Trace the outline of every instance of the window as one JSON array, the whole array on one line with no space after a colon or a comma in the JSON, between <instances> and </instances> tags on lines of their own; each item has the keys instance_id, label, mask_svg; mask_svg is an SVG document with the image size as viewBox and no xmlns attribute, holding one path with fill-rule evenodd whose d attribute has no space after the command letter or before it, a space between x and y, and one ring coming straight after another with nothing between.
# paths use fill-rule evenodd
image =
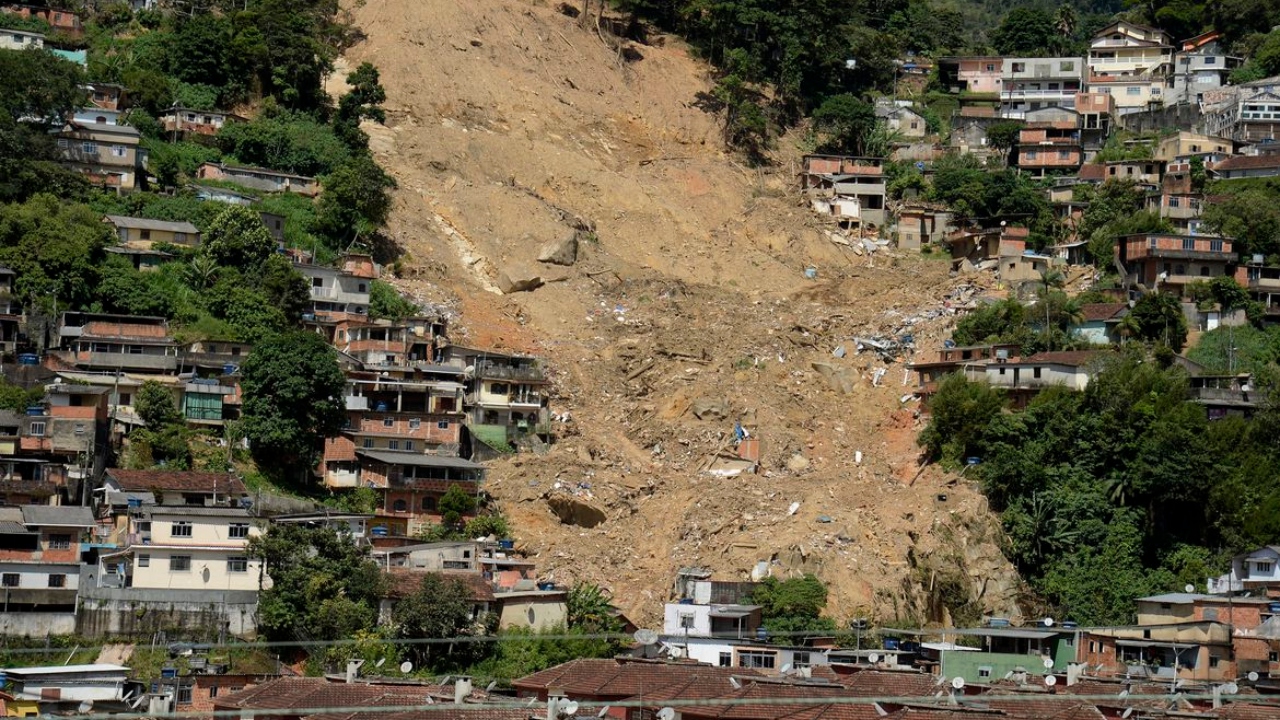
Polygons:
<instances>
[{"instance_id":1,"label":"window","mask_svg":"<svg viewBox=\"0 0 1280 720\"><path fill-rule=\"evenodd\" d=\"M140 230L140 240L151 240L151 231L147 229L142 229L144 230ZM217 352L212 350L210 351Z\"/></svg>"},{"instance_id":2,"label":"window","mask_svg":"<svg viewBox=\"0 0 1280 720\"><path fill-rule=\"evenodd\" d=\"M374 448L374 440L370 438L365 438L363 441L363 448L370 449Z\"/></svg>"},{"instance_id":3,"label":"window","mask_svg":"<svg viewBox=\"0 0 1280 720\"><path fill-rule=\"evenodd\" d=\"M20 582L20 576L16 573L4 573L0 580L0 584L4 587L11 588L18 587Z\"/></svg>"},{"instance_id":4,"label":"window","mask_svg":"<svg viewBox=\"0 0 1280 720\"><path fill-rule=\"evenodd\" d=\"M398 440L390 440L388 443L388 450L400 450L399 446L400 444Z\"/></svg>"},{"instance_id":5,"label":"window","mask_svg":"<svg viewBox=\"0 0 1280 720\"><path fill-rule=\"evenodd\" d=\"M191 556L175 555L170 558L170 572L187 572L191 570Z\"/></svg>"},{"instance_id":6,"label":"window","mask_svg":"<svg viewBox=\"0 0 1280 720\"><path fill-rule=\"evenodd\" d=\"M82 142L82 152L86 154L97 154L97 147L96 143L92 142Z\"/></svg>"},{"instance_id":7,"label":"window","mask_svg":"<svg viewBox=\"0 0 1280 720\"><path fill-rule=\"evenodd\" d=\"M127 156L127 147L123 145L112 145L112 156L118 158L123 158Z\"/></svg>"},{"instance_id":8,"label":"window","mask_svg":"<svg viewBox=\"0 0 1280 720\"><path fill-rule=\"evenodd\" d=\"M805 651L797 651L793 653L793 660L792 664L794 668L803 668L811 666L811 656L809 652Z\"/></svg>"},{"instance_id":9,"label":"window","mask_svg":"<svg viewBox=\"0 0 1280 720\"><path fill-rule=\"evenodd\" d=\"M248 561L246 556L232 556L227 558L227 572L232 573L245 573L248 569Z\"/></svg>"},{"instance_id":10,"label":"window","mask_svg":"<svg viewBox=\"0 0 1280 720\"><path fill-rule=\"evenodd\" d=\"M52 574L48 576L48 587L53 588L64 588L66 584L66 574Z\"/></svg>"},{"instance_id":11,"label":"window","mask_svg":"<svg viewBox=\"0 0 1280 720\"><path fill-rule=\"evenodd\" d=\"M1074 72L1074 61L1061 61L1060 64L1060 72Z\"/></svg>"},{"instance_id":12,"label":"window","mask_svg":"<svg viewBox=\"0 0 1280 720\"><path fill-rule=\"evenodd\" d=\"M391 417L383 417L383 427L390 428L394 426L394 419Z\"/></svg>"},{"instance_id":13,"label":"window","mask_svg":"<svg viewBox=\"0 0 1280 720\"><path fill-rule=\"evenodd\" d=\"M681 613L679 616L680 628L684 630L695 629L695 615L692 613Z\"/></svg>"},{"instance_id":14,"label":"window","mask_svg":"<svg viewBox=\"0 0 1280 720\"><path fill-rule=\"evenodd\" d=\"M209 698L214 698L218 697L219 688L215 685L208 688L208 694Z\"/></svg>"},{"instance_id":15,"label":"window","mask_svg":"<svg viewBox=\"0 0 1280 720\"><path fill-rule=\"evenodd\" d=\"M192 524L187 521L173 521L171 528L171 537L192 537Z\"/></svg>"},{"instance_id":16,"label":"window","mask_svg":"<svg viewBox=\"0 0 1280 720\"><path fill-rule=\"evenodd\" d=\"M1131 86L1126 88L1126 95L1131 96L1137 96L1141 94L1141 88L1136 86Z\"/></svg>"},{"instance_id":17,"label":"window","mask_svg":"<svg viewBox=\"0 0 1280 720\"><path fill-rule=\"evenodd\" d=\"M36 437L42 437L45 433L45 422L32 422L30 425L29 435Z\"/></svg>"},{"instance_id":18,"label":"window","mask_svg":"<svg viewBox=\"0 0 1280 720\"><path fill-rule=\"evenodd\" d=\"M1042 368L1036 366L1033 370L1033 378L1040 379L1042 374Z\"/></svg>"},{"instance_id":19,"label":"window","mask_svg":"<svg viewBox=\"0 0 1280 720\"><path fill-rule=\"evenodd\" d=\"M436 424L438 429L449 429L449 423L446 419L446 421L440 421Z\"/></svg>"},{"instance_id":20,"label":"window","mask_svg":"<svg viewBox=\"0 0 1280 720\"><path fill-rule=\"evenodd\" d=\"M991 678L993 670L991 666L982 666L978 668L978 676L980 679Z\"/></svg>"},{"instance_id":21,"label":"window","mask_svg":"<svg viewBox=\"0 0 1280 720\"><path fill-rule=\"evenodd\" d=\"M732 667L732 652L719 652L719 661L718 663L719 667Z\"/></svg>"},{"instance_id":22,"label":"window","mask_svg":"<svg viewBox=\"0 0 1280 720\"><path fill-rule=\"evenodd\" d=\"M1223 240L1210 240L1210 250L1213 252L1223 252Z\"/></svg>"},{"instance_id":23,"label":"window","mask_svg":"<svg viewBox=\"0 0 1280 720\"><path fill-rule=\"evenodd\" d=\"M408 440L410 441L404 441L404 451L414 451L415 447L414 441Z\"/></svg>"},{"instance_id":24,"label":"window","mask_svg":"<svg viewBox=\"0 0 1280 720\"><path fill-rule=\"evenodd\" d=\"M987 72L991 72L995 71L995 65L992 63L988 63L985 68Z\"/></svg>"},{"instance_id":25,"label":"window","mask_svg":"<svg viewBox=\"0 0 1280 720\"><path fill-rule=\"evenodd\" d=\"M407 512L407 504L405 500L401 499L396 499L393 504L393 512Z\"/></svg>"},{"instance_id":26,"label":"window","mask_svg":"<svg viewBox=\"0 0 1280 720\"><path fill-rule=\"evenodd\" d=\"M1058 158L1061 160L1068 160L1070 157L1070 151L1066 150L1058 150Z\"/></svg>"},{"instance_id":27,"label":"window","mask_svg":"<svg viewBox=\"0 0 1280 720\"><path fill-rule=\"evenodd\" d=\"M430 496L422 498L421 507L423 511L432 512L436 511L436 498Z\"/></svg>"},{"instance_id":28,"label":"window","mask_svg":"<svg viewBox=\"0 0 1280 720\"><path fill-rule=\"evenodd\" d=\"M249 524L245 523L232 523L229 527L229 538L249 538Z\"/></svg>"},{"instance_id":29,"label":"window","mask_svg":"<svg viewBox=\"0 0 1280 720\"><path fill-rule=\"evenodd\" d=\"M1191 237L1184 237L1182 240L1182 250L1187 251L1191 251L1195 250L1195 239Z\"/></svg>"},{"instance_id":30,"label":"window","mask_svg":"<svg viewBox=\"0 0 1280 720\"><path fill-rule=\"evenodd\" d=\"M1219 665L1220 658L1214 655L1210 655L1209 660L1209 668L1217 668Z\"/></svg>"},{"instance_id":31,"label":"window","mask_svg":"<svg viewBox=\"0 0 1280 720\"><path fill-rule=\"evenodd\" d=\"M150 567L150 563L151 557L149 554L140 554L137 556L136 563L137 567L145 568Z\"/></svg>"},{"instance_id":32,"label":"window","mask_svg":"<svg viewBox=\"0 0 1280 720\"><path fill-rule=\"evenodd\" d=\"M490 392L494 394L503 395L507 394L509 392L508 385L504 383L495 382L490 384Z\"/></svg>"},{"instance_id":33,"label":"window","mask_svg":"<svg viewBox=\"0 0 1280 720\"><path fill-rule=\"evenodd\" d=\"M69 549L71 542L71 536L68 534L53 534L49 536L49 549Z\"/></svg>"},{"instance_id":34,"label":"window","mask_svg":"<svg viewBox=\"0 0 1280 720\"><path fill-rule=\"evenodd\" d=\"M1036 160L1037 152L1033 150L1026 152L1026 160Z\"/></svg>"},{"instance_id":35,"label":"window","mask_svg":"<svg viewBox=\"0 0 1280 720\"><path fill-rule=\"evenodd\" d=\"M182 705L191 704L192 702L193 686L189 684L183 684L178 686L176 700L177 704Z\"/></svg>"},{"instance_id":36,"label":"window","mask_svg":"<svg viewBox=\"0 0 1280 720\"><path fill-rule=\"evenodd\" d=\"M1099 645L1097 641L1090 641L1089 646L1089 653L1097 653L1099 650Z\"/></svg>"},{"instance_id":37,"label":"window","mask_svg":"<svg viewBox=\"0 0 1280 720\"><path fill-rule=\"evenodd\" d=\"M1017 73L1025 72L1025 63L1018 62L1014 62L1012 65L1012 72Z\"/></svg>"},{"instance_id":38,"label":"window","mask_svg":"<svg viewBox=\"0 0 1280 720\"><path fill-rule=\"evenodd\" d=\"M772 652L756 651L739 651L738 656L738 667L771 669L776 666L776 653Z\"/></svg>"},{"instance_id":39,"label":"window","mask_svg":"<svg viewBox=\"0 0 1280 720\"><path fill-rule=\"evenodd\" d=\"M359 283L357 286L357 292L362 293L367 292L367 285L364 283Z\"/></svg>"},{"instance_id":40,"label":"window","mask_svg":"<svg viewBox=\"0 0 1280 720\"><path fill-rule=\"evenodd\" d=\"M1272 651L1269 654L1268 661L1273 663L1280 662L1280 652Z\"/></svg>"},{"instance_id":41,"label":"window","mask_svg":"<svg viewBox=\"0 0 1280 720\"><path fill-rule=\"evenodd\" d=\"M1257 562L1255 565L1256 572L1261 573L1265 573L1270 574L1273 570L1273 562Z\"/></svg>"}]
</instances>

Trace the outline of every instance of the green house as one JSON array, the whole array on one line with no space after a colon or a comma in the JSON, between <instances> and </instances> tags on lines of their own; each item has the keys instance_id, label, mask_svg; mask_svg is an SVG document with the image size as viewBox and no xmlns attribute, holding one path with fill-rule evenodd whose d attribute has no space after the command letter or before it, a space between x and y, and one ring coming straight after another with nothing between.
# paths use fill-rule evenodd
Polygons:
<instances>
[{"instance_id":1,"label":"green house","mask_svg":"<svg viewBox=\"0 0 1280 720\"><path fill-rule=\"evenodd\" d=\"M938 651L941 674L947 678L962 677L968 683L988 683L1019 673L1039 676L1066 671L1068 665L1077 660L1078 630L1042 627L1022 628L1005 628L991 627L955 631L956 635L964 638L975 647L945 645Z\"/></svg>"}]
</instances>

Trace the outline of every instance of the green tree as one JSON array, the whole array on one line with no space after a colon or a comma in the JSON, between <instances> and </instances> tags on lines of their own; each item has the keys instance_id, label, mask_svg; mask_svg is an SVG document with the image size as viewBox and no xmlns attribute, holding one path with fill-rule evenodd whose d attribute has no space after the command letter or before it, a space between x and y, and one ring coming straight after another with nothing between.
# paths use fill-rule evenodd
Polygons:
<instances>
[{"instance_id":1,"label":"green tree","mask_svg":"<svg viewBox=\"0 0 1280 720\"><path fill-rule=\"evenodd\" d=\"M250 122L226 124L216 137L218 147L221 151L243 163L311 176L329 174L349 159L352 153L332 128L317 121L314 117L301 113L269 109Z\"/></svg>"},{"instance_id":2,"label":"green tree","mask_svg":"<svg viewBox=\"0 0 1280 720\"><path fill-rule=\"evenodd\" d=\"M1000 54L1016 56L1044 56L1054 46L1057 35L1054 18L1048 11L1035 7L1016 7L1007 14L991 36L992 44Z\"/></svg>"},{"instance_id":3,"label":"green tree","mask_svg":"<svg viewBox=\"0 0 1280 720\"><path fill-rule=\"evenodd\" d=\"M864 154L867 138L876 124L874 107L851 94L841 94L826 99L813 113L814 126L825 138L819 149L825 152L858 155Z\"/></svg>"},{"instance_id":4,"label":"green tree","mask_svg":"<svg viewBox=\"0 0 1280 720\"><path fill-rule=\"evenodd\" d=\"M262 266L261 290L273 308L278 308L289 325L296 325L301 319L302 314L311 304L309 284L304 276L294 268L285 256L274 253Z\"/></svg>"},{"instance_id":5,"label":"green tree","mask_svg":"<svg viewBox=\"0 0 1280 720\"><path fill-rule=\"evenodd\" d=\"M987 130L987 138L991 147L1006 155L1016 146L1024 123L1013 121L1006 121L993 124Z\"/></svg>"},{"instance_id":6,"label":"green tree","mask_svg":"<svg viewBox=\"0 0 1280 720\"><path fill-rule=\"evenodd\" d=\"M807 574L801 577L779 580L771 576L758 584L751 592L751 602L761 606L763 625L769 630L775 632L812 632L816 634L835 631L834 622L829 618L821 616L827 601L827 587L813 574Z\"/></svg>"},{"instance_id":7,"label":"green tree","mask_svg":"<svg viewBox=\"0 0 1280 720\"><path fill-rule=\"evenodd\" d=\"M370 287L370 301L369 314L371 318L380 319L402 320L419 312L418 306L404 296L393 286L381 280L374 280Z\"/></svg>"},{"instance_id":8,"label":"green tree","mask_svg":"<svg viewBox=\"0 0 1280 720\"><path fill-rule=\"evenodd\" d=\"M1215 183L1209 192L1222 197L1210 203L1204 203L1203 222L1209 231L1233 238L1233 249L1245 258L1252 254L1263 254L1270 264L1280 260L1280 204L1274 202L1275 193L1280 189L1280 183L1266 183L1237 186L1227 182Z\"/></svg>"},{"instance_id":9,"label":"green tree","mask_svg":"<svg viewBox=\"0 0 1280 720\"><path fill-rule=\"evenodd\" d=\"M359 237L369 237L384 224L391 209L390 190L396 187L395 181L388 175L368 156L359 155L349 159L324 179L323 188L318 205L317 226L321 233L340 244L346 244Z\"/></svg>"},{"instance_id":10,"label":"green tree","mask_svg":"<svg viewBox=\"0 0 1280 720\"><path fill-rule=\"evenodd\" d=\"M460 485L454 484L449 486L443 496L439 499L438 507L445 525L451 527L459 526L463 516L471 514L476 509L476 500L472 495L463 490Z\"/></svg>"},{"instance_id":11,"label":"green tree","mask_svg":"<svg viewBox=\"0 0 1280 720\"><path fill-rule=\"evenodd\" d=\"M22 118L24 126L29 123L43 129L59 125L70 112L84 103L86 96L84 74L78 65L61 58L46 50L32 50L17 52L0 52L0 111L14 119Z\"/></svg>"},{"instance_id":12,"label":"green tree","mask_svg":"<svg viewBox=\"0 0 1280 720\"><path fill-rule=\"evenodd\" d=\"M566 613L567 623L570 628L594 634L621 632L622 627L610 598L603 589L596 585L588 583L576 583L569 590L566 597Z\"/></svg>"},{"instance_id":13,"label":"green tree","mask_svg":"<svg viewBox=\"0 0 1280 720\"><path fill-rule=\"evenodd\" d=\"M327 528L309 528L290 524L272 526L262 535L250 538L249 555L262 561L264 573L270 580L259 593L258 630L266 639L279 642L345 640L362 631L371 631L375 626L384 585L381 571L369 557L367 549Z\"/></svg>"},{"instance_id":14,"label":"green tree","mask_svg":"<svg viewBox=\"0 0 1280 720\"><path fill-rule=\"evenodd\" d=\"M985 434L995 417L1000 414L1005 404L1004 394L982 382L970 381L958 372L943 379L929 401L930 421L917 440L931 459L957 462L979 451L985 440Z\"/></svg>"},{"instance_id":15,"label":"green tree","mask_svg":"<svg viewBox=\"0 0 1280 720\"><path fill-rule=\"evenodd\" d=\"M359 127L361 119L369 119L380 123L385 122L385 113L382 106L386 98L386 92L380 83L378 69L370 63L364 62L346 77L350 89L340 100L333 121L334 132L349 148L356 152L361 152L367 149L368 137Z\"/></svg>"},{"instance_id":16,"label":"green tree","mask_svg":"<svg viewBox=\"0 0 1280 720\"><path fill-rule=\"evenodd\" d=\"M1187 332L1186 320L1178 298L1168 293L1152 292L1139 299L1130 312L1138 328L1138 337L1147 341L1163 343L1178 353L1186 342Z\"/></svg>"},{"instance_id":17,"label":"green tree","mask_svg":"<svg viewBox=\"0 0 1280 720\"><path fill-rule=\"evenodd\" d=\"M475 617L474 611L475 603L470 587L460 579L435 573L424 574L420 587L410 594L396 602L392 614L397 636L405 639L428 638L448 638L463 639L487 634L484 619ZM418 666L443 671L465 665L475 660L482 648L478 643L456 642L447 644L425 643L410 645L408 652L416 659Z\"/></svg>"},{"instance_id":18,"label":"green tree","mask_svg":"<svg viewBox=\"0 0 1280 720\"><path fill-rule=\"evenodd\" d=\"M336 436L345 419L344 393L345 378L332 348L318 334L299 331L269 337L256 345L241 368L244 397L243 412L243 430L260 465L280 471L288 469L304 472L316 463L321 439Z\"/></svg>"},{"instance_id":19,"label":"green tree","mask_svg":"<svg viewBox=\"0 0 1280 720\"><path fill-rule=\"evenodd\" d=\"M18 273L15 285L16 294L46 308L51 305L55 295L60 309L87 307L94 301L94 292L104 260L104 249L112 237L100 215L84 205L63 202L51 195L39 194L20 204L0 206L0 263Z\"/></svg>"},{"instance_id":20,"label":"green tree","mask_svg":"<svg viewBox=\"0 0 1280 720\"><path fill-rule=\"evenodd\" d=\"M172 392L162 384L153 380L148 380L140 386L134 404L136 412L148 427L159 428L172 424L179 424L185 421L178 410Z\"/></svg>"},{"instance_id":21,"label":"green tree","mask_svg":"<svg viewBox=\"0 0 1280 720\"><path fill-rule=\"evenodd\" d=\"M241 205L227 205L213 220L204 232L204 245L218 264L247 272L257 272L264 262L275 253L276 243L263 223L257 211Z\"/></svg>"}]
</instances>

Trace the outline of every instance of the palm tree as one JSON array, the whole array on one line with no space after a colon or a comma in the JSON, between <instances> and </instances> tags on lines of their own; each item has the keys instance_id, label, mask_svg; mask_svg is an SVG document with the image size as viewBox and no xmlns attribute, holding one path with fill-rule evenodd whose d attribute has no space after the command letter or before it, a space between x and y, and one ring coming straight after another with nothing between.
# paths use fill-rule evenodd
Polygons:
<instances>
[{"instance_id":1,"label":"palm tree","mask_svg":"<svg viewBox=\"0 0 1280 720\"><path fill-rule=\"evenodd\" d=\"M1132 314L1126 313L1119 322L1116 329L1121 339L1122 344L1127 342L1139 333L1140 329L1139 325L1136 319Z\"/></svg>"},{"instance_id":2,"label":"palm tree","mask_svg":"<svg viewBox=\"0 0 1280 720\"><path fill-rule=\"evenodd\" d=\"M1074 37L1077 27L1078 19L1074 7L1066 2L1059 6L1056 18L1056 27L1059 32L1068 42Z\"/></svg>"},{"instance_id":3,"label":"palm tree","mask_svg":"<svg viewBox=\"0 0 1280 720\"><path fill-rule=\"evenodd\" d=\"M216 279L217 269L217 264L208 253L201 253L193 257L187 267L188 280L194 289L205 289L211 286Z\"/></svg>"}]
</instances>

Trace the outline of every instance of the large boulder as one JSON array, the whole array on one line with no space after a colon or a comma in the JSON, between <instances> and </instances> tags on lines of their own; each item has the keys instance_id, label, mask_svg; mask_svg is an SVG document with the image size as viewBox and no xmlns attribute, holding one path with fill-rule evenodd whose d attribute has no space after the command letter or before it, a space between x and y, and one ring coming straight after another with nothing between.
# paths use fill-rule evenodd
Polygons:
<instances>
[{"instance_id":1,"label":"large boulder","mask_svg":"<svg viewBox=\"0 0 1280 720\"><path fill-rule=\"evenodd\" d=\"M696 400L691 404L690 409L694 416L701 420L707 420L722 421L727 419L730 415L731 409L728 403L721 399L707 398L703 397Z\"/></svg>"},{"instance_id":2,"label":"large boulder","mask_svg":"<svg viewBox=\"0 0 1280 720\"><path fill-rule=\"evenodd\" d=\"M497 280L497 287L504 294L510 294L535 290L545 284L544 278L533 268L519 264L504 267L499 273Z\"/></svg>"},{"instance_id":3,"label":"large boulder","mask_svg":"<svg viewBox=\"0 0 1280 720\"><path fill-rule=\"evenodd\" d=\"M605 512L599 508L583 500L567 495L552 495L547 501L549 507L563 524L579 526L585 528L594 528L607 520Z\"/></svg>"},{"instance_id":4,"label":"large boulder","mask_svg":"<svg viewBox=\"0 0 1280 720\"><path fill-rule=\"evenodd\" d=\"M833 391L845 394L851 393L856 385L857 377L851 370L826 362L812 362L811 366L818 374L824 378Z\"/></svg>"},{"instance_id":5,"label":"large boulder","mask_svg":"<svg viewBox=\"0 0 1280 720\"><path fill-rule=\"evenodd\" d=\"M578 236L580 231L574 231L559 240L549 242L542 246L538 258L539 262L563 266L571 266L576 262L578 251L579 241Z\"/></svg>"}]
</instances>

